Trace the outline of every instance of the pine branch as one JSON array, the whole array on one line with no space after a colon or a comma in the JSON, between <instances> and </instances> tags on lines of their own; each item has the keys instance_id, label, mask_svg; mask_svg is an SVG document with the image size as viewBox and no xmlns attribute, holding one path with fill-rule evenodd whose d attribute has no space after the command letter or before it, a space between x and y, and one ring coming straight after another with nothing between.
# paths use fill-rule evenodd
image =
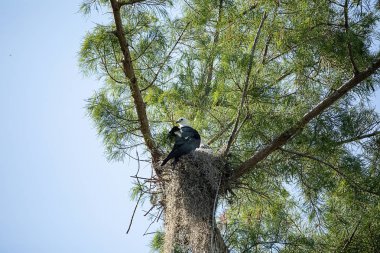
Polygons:
<instances>
[{"instance_id":1,"label":"pine branch","mask_svg":"<svg viewBox=\"0 0 380 253\"><path fill-rule=\"evenodd\" d=\"M121 51L122 51L124 59L123 60L123 69L125 76L130 80L129 84L131 92L134 102L143 137L146 145L152 156L153 162L158 161L160 156L161 156L159 151L156 147L154 140L153 140L146 112L145 104L142 97L137 81L133 67L128 43L124 35L124 30L123 26L120 12L120 8L122 4L114 0L110 0L113 12L116 28L116 35L118 39ZM127 1L130 3L134 1Z\"/></svg>"},{"instance_id":2,"label":"pine branch","mask_svg":"<svg viewBox=\"0 0 380 253\"><path fill-rule=\"evenodd\" d=\"M240 119L245 101L247 96L248 87L250 83L250 77L253 65L253 63L254 55L263 24L267 17L267 13L265 12L264 12L258 29L252 46L251 49L250 57L245 81L243 90L239 107L232 132L228 140L227 144L225 148L222 152L223 156L227 155L238 133Z\"/></svg>"},{"instance_id":3,"label":"pine branch","mask_svg":"<svg viewBox=\"0 0 380 253\"><path fill-rule=\"evenodd\" d=\"M211 47L210 59L208 61L206 69L207 71L207 77L205 85L205 96L209 96L209 94L211 90L211 83L213 76L214 71L215 49L216 49L219 42L220 29L220 25L222 17L223 12L223 0L219 0L218 15L218 19L216 25L216 29L213 40L213 43Z\"/></svg>"},{"instance_id":4,"label":"pine branch","mask_svg":"<svg viewBox=\"0 0 380 253\"><path fill-rule=\"evenodd\" d=\"M233 125L234 121L231 121L214 136L207 142L207 145L210 145L220 138L229 128Z\"/></svg>"},{"instance_id":5,"label":"pine branch","mask_svg":"<svg viewBox=\"0 0 380 253\"><path fill-rule=\"evenodd\" d=\"M119 8L125 5L132 5L137 3L141 3L145 1L146 0L130 0L126 1L115 1L115 4L116 2Z\"/></svg>"},{"instance_id":6,"label":"pine branch","mask_svg":"<svg viewBox=\"0 0 380 253\"><path fill-rule=\"evenodd\" d=\"M348 93L351 90L358 85L364 80L374 74L380 67L380 59L377 59L373 64L364 71L358 73L327 97L323 100L307 113L298 121L293 125L273 139L272 141L263 147L247 160L241 164L238 168L236 168L231 176L228 180L233 181L237 180L243 176L251 171L257 164L282 146L288 142L295 136L300 133L305 126L313 119L319 115L327 109L338 100Z\"/></svg>"},{"instance_id":7,"label":"pine branch","mask_svg":"<svg viewBox=\"0 0 380 253\"><path fill-rule=\"evenodd\" d=\"M158 77L158 76L161 72L166 63L169 59L171 55L175 49L182 38L185 32L190 24L190 22L188 22L185 26L178 38L169 52L166 57L165 57L158 70L155 74L154 77L147 87L146 87L142 89L141 88L141 92L146 90L150 87L153 86Z\"/></svg>"},{"instance_id":8,"label":"pine branch","mask_svg":"<svg viewBox=\"0 0 380 253\"><path fill-rule=\"evenodd\" d=\"M360 185L362 184L357 183L351 178L341 171L341 169L326 161L321 158L304 153L292 150L285 149L283 148L279 148L281 151L301 157L304 157L322 164L332 169L333 170L344 179L347 183L353 187L362 191L365 192L378 196L380 196L380 194L377 192L365 188Z\"/></svg>"},{"instance_id":9,"label":"pine branch","mask_svg":"<svg viewBox=\"0 0 380 253\"><path fill-rule=\"evenodd\" d=\"M351 138L344 140L338 142L337 145L347 144L348 143L361 140L367 138L369 138L375 136L380 135L380 131L375 131L373 132L368 134L352 137L354 138Z\"/></svg>"},{"instance_id":10,"label":"pine branch","mask_svg":"<svg viewBox=\"0 0 380 253\"><path fill-rule=\"evenodd\" d=\"M352 47L350 40L349 42L348 40L347 44L349 56L354 73L356 74L359 72L358 68L354 59ZM348 14L348 0L345 0L344 7L344 22L345 32L347 36L349 35L349 31Z\"/></svg>"},{"instance_id":11,"label":"pine branch","mask_svg":"<svg viewBox=\"0 0 380 253\"><path fill-rule=\"evenodd\" d=\"M356 225L348 240L345 240L345 243L342 250L341 251L341 252L345 252L348 247L352 241L360 224L361 223L361 219L360 218Z\"/></svg>"}]
</instances>

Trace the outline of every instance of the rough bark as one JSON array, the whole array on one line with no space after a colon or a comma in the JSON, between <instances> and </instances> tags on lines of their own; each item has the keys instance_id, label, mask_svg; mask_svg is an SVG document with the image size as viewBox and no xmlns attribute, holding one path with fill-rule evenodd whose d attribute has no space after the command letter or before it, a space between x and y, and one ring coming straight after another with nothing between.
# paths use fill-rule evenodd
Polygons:
<instances>
[{"instance_id":1,"label":"rough bark","mask_svg":"<svg viewBox=\"0 0 380 253\"><path fill-rule=\"evenodd\" d=\"M162 182L163 197L162 202L164 206L165 220L164 218L165 230L165 236L164 253L171 253L176 248L196 253L223 253L228 251L226 246L215 221L215 210L224 163L219 157L214 156L210 150L204 149L200 149L191 154L181 157L179 162L174 167L170 164L165 165L162 175Z\"/></svg>"}]
</instances>

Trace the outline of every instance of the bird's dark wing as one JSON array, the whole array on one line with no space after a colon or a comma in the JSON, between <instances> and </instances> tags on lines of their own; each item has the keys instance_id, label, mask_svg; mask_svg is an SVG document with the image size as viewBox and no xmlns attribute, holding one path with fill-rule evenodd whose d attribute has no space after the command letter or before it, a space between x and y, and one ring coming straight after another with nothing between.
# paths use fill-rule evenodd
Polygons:
<instances>
[{"instance_id":1,"label":"bird's dark wing","mask_svg":"<svg viewBox=\"0 0 380 253\"><path fill-rule=\"evenodd\" d=\"M190 127L186 126L180 128L181 133L181 137L183 138L190 139L188 138L192 139L199 139L199 140L201 139L199 133L194 129Z\"/></svg>"},{"instance_id":2,"label":"bird's dark wing","mask_svg":"<svg viewBox=\"0 0 380 253\"><path fill-rule=\"evenodd\" d=\"M175 133L180 133L180 128L177 126L175 126L169 131L168 136L170 137L174 137L179 136Z\"/></svg>"},{"instance_id":3,"label":"bird's dark wing","mask_svg":"<svg viewBox=\"0 0 380 253\"><path fill-rule=\"evenodd\" d=\"M181 132L181 138L185 140L187 144L191 146L192 150L194 150L197 148L199 148L201 140L199 133L194 129L190 127L186 126L180 128Z\"/></svg>"},{"instance_id":4,"label":"bird's dark wing","mask_svg":"<svg viewBox=\"0 0 380 253\"><path fill-rule=\"evenodd\" d=\"M169 160L173 158L177 158L181 156L189 153L193 151L200 146L201 139L199 133L194 129L190 127L181 127L180 130L180 135L174 134L174 132L179 132L175 128L174 126L171 131L168 133L175 137L175 143L172 150L167 157L166 157L161 165L162 165L166 164ZM176 130L174 131L172 133L172 130Z\"/></svg>"}]
</instances>

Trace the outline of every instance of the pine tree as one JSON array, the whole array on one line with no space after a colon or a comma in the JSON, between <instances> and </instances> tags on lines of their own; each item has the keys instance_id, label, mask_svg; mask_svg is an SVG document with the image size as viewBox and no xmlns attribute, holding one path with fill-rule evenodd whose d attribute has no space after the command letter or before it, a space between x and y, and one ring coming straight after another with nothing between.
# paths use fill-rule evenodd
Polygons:
<instances>
[{"instance_id":1,"label":"pine tree","mask_svg":"<svg viewBox=\"0 0 380 253\"><path fill-rule=\"evenodd\" d=\"M98 76L105 84L88 101L88 111L104 141L108 157L114 160L123 160L126 156L150 163L155 175L141 183L139 179L133 193L136 198L149 197L152 204L151 211L164 218L164 231L158 233L152 244L157 251L170 252L377 252L380 240L380 117L371 104L370 99L379 84L380 57L378 24L380 15L379 4L374 1L341 0L333 1L289 0L285 1L199 0L170 1L160 0L87 0L81 5L82 12L101 11L110 15L111 23L98 25L85 36L80 52L80 65L85 74ZM162 168L159 164L171 148L165 135L179 116L187 117L201 134L204 145L194 153L182 157L174 169L169 163ZM142 157L135 155L135 150L146 150Z\"/></svg>"}]
</instances>

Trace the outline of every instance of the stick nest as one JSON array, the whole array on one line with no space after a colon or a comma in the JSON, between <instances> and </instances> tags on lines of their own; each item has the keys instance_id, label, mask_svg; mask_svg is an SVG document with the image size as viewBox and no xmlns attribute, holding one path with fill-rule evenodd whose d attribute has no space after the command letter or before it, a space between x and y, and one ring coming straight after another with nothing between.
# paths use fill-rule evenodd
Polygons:
<instances>
[{"instance_id":1,"label":"stick nest","mask_svg":"<svg viewBox=\"0 0 380 253\"><path fill-rule=\"evenodd\" d=\"M216 198L218 194L223 170L225 165L224 161L220 158L212 153L211 149L198 149L192 153L181 157L179 162L174 167L170 162L162 169L162 202L165 212L165 237L164 252L172 252L176 247L186 252L205 252L210 251L214 227L213 220L214 211L216 204Z\"/></svg>"}]
</instances>

